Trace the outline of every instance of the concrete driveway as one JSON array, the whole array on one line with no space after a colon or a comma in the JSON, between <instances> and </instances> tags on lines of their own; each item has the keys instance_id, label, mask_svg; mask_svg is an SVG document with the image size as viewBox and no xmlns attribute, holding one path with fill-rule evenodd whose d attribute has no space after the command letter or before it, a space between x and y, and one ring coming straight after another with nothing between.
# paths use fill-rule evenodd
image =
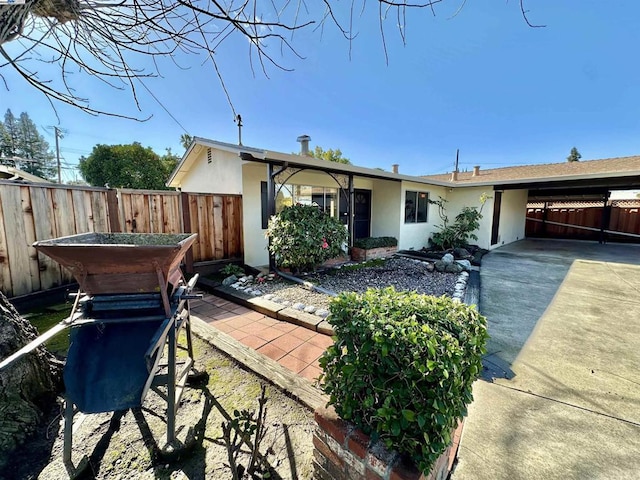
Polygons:
<instances>
[{"instance_id":1,"label":"concrete driveway","mask_svg":"<svg viewBox=\"0 0 640 480\"><path fill-rule=\"evenodd\" d=\"M524 240L495 250L484 257L481 272L480 310L488 319L490 336L485 375L474 387L474 401L469 410L459 452L459 462L452 479L640 479L640 246L566 241Z\"/></svg>"}]
</instances>

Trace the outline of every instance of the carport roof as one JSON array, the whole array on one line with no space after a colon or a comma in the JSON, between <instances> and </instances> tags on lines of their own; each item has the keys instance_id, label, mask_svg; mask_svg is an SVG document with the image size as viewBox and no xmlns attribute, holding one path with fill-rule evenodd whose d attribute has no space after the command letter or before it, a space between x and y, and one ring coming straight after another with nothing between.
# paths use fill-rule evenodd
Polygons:
<instances>
[{"instance_id":1,"label":"carport roof","mask_svg":"<svg viewBox=\"0 0 640 480\"><path fill-rule=\"evenodd\" d=\"M427 176L421 178L437 181L448 181L453 186L459 187L470 186L497 185L515 185L538 184L561 181L565 182L570 181L605 179L622 179L626 177L640 177L640 156L631 156L606 159L584 161L515 166L484 170L480 169L478 175L474 176L473 171L467 172L458 172L457 180L451 180L452 173Z\"/></svg>"}]
</instances>

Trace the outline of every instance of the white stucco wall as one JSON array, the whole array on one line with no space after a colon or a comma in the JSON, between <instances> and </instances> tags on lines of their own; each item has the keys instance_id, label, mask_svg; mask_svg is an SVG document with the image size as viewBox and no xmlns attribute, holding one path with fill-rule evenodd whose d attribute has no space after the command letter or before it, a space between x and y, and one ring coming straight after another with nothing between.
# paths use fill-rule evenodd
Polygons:
<instances>
[{"instance_id":1,"label":"white stucco wall","mask_svg":"<svg viewBox=\"0 0 640 480\"><path fill-rule=\"evenodd\" d=\"M432 205L428 206L427 223L404 223L404 214L406 191L428 192L430 200L437 200L439 196L445 196L445 188L441 187L403 181L401 187L400 201L396 204L396 208L399 213L398 223L400 232L399 237L399 249L419 249L428 245L428 239L435 230L437 225L441 223L436 206Z\"/></svg>"},{"instance_id":2,"label":"white stucco wall","mask_svg":"<svg viewBox=\"0 0 640 480\"><path fill-rule=\"evenodd\" d=\"M482 248L489 249L490 245L494 200L493 195L493 191L491 187L474 187L470 188L456 188L451 191L446 191L446 214L450 224L454 222L456 215L460 213L464 206L481 208L480 198L484 193L489 196L482 210L482 217L479 230L474 233L478 236L478 240L469 242L476 244Z\"/></svg>"},{"instance_id":3,"label":"white stucco wall","mask_svg":"<svg viewBox=\"0 0 640 480\"><path fill-rule=\"evenodd\" d=\"M212 149L212 162L208 164L207 157L207 148L202 148L200 153L192 165L188 175L183 176L180 187L184 192L205 193L232 194L242 194L242 161L237 154L220 150Z\"/></svg>"},{"instance_id":4,"label":"white stucco wall","mask_svg":"<svg viewBox=\"0 0 640 480\"><path fill-rule=\"evenodd\" d=\"M392 236L399 240L400 232L401 213L397 206L401 203L401 183L397 182L381 180L373 180L372 185L371 208L371 237Z\"/></svg>"},{"instance_id":5,"label":"white stucco wall","mask_svg":"<svg viewBox=\"0 0 640 480\"><path fill-rule=\"evenodd\" d=\"M505 190L502 195L498 243L491 248L495 248L525 238L526 208L528 196L528 190Z\"/></svg>"},{"instance_id":6,"label":"white stucco wall","mask_svg":"<svg viewBox=\"0 0 640 480\"><path fill-rule=\"evenodd\" d=\"M269 257L267 248L268 242L265 236L265 231L262 227L261 192L261 182L266 181L267 177L267 164L248 163L242 166L243 180L243 218L244 240L244 249L245 263L252 266L259 266L268 265L269 261Z\"/></svg>"},{"instance_id":7,"label":"white stucco wall","mask_svg":"<svg viewBox=\"0 0 640 480\"><path fill-rule=\"evenodd\" d=\"M528 194L528 190L505 190L502 195L498 243L492 246L491 239L495 193L491 188L481 187L473 188L456 188L451 192L447 192L447 214L451 223L464 206L471 206L480 207L480 198L484 193L489 196L482 210L483 217L480 222L480 227L476 234L479 240L472 242L483 248L489 249L496 248L520 239L524 238L526 217L526 207Z\"/></svg>"}]
</instances>

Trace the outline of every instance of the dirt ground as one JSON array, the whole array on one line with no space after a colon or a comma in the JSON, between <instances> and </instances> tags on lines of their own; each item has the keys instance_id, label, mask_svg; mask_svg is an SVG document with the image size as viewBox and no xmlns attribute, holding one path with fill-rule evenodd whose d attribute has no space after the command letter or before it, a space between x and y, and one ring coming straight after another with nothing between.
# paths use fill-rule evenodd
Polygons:
<instances>
[{"instance_id":1,"label":"dirt ground","mask_svg":"<svg viewBox=\"0 0 640 480\"><path fill-rule=\"evenodd\" d=\"M309 479L312 474L312 434L314 423L312 412L254 374L243 369L237 363L198 338L194 338L196 368L207 373L209 377L185 390L177 416L177 438L181 447L174 455L163 452L166 433L165 413L166 403L154 392L149 392L142 408L120 412L87 415L77 414L74 419L73 462L78 466L85 456L89 463L79 478L92 479L233 479L223 436L222 423L234 417L234 410L257 411L261 387L265 383L267 396L266 435L260 445L260 457L264 459L262 472L252 478L289 479ZM12 462L4 472L0 472L0 478L13 479L59 480L70 477L62 462L63 432L61 400L58 405L53 406L51 415L44 420L38 433L17 451ZM237 463L247 466L249 457L247 446L242 449Z\"/></svg>"}]
</instances>

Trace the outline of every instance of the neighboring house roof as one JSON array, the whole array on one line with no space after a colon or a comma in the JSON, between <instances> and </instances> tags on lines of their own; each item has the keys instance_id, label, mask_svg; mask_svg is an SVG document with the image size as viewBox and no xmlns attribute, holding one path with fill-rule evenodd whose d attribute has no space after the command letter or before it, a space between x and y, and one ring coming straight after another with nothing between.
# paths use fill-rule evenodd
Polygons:
<instances>
[{"instance_id":1,"label":"neighboring house roof","mask_svg":"<svg viewBox=\"0 0 640 480\"><path fill-rule=\"evenodd\" d=\"M458 172L456 181L452 181L452 173L426 176L422 178L438 181L447 181L453 186L473 186L526 183L538 183L556 180L574 180L594 178L610 178L640 175L640 156L631 156L597 160L516 166L484 170L480 169L475 177L473 171L465 172Z\"/></svg>"},{"instance_id":2,"label":"neighboring house roof","mask_svg":"<svg viewBox=\"0 0 640 480\"><path fill-rule=\"evenodd\" d=\"M214 148L238 154L240 160L270 163L277 165L286 165L293 168L305 168L325 171L335 174L351 174L358 176L398 181L402 180L425 184L447 186L448 182L428 179L421 177L398 174L381 170L328 161L308 156L269 151L252 147L231 144L198 137L194 137L193 141L172 173L166 184L174 187L178 186L193 164L199 156L199 152L205 148Z\"/></svg>"},{"instance_id":3,"label":"neighboring house roof","mask_svg":"<svg viewBox=\"0 0 640 480\"><path fill-rule=\"evenodd\" d=\"M14 167L9 166L5 165L0 165L0 179L14 181L23 181L35 183L52 183L47 180L32 174L23 171Z\"/></svg>"}]
</instances>

